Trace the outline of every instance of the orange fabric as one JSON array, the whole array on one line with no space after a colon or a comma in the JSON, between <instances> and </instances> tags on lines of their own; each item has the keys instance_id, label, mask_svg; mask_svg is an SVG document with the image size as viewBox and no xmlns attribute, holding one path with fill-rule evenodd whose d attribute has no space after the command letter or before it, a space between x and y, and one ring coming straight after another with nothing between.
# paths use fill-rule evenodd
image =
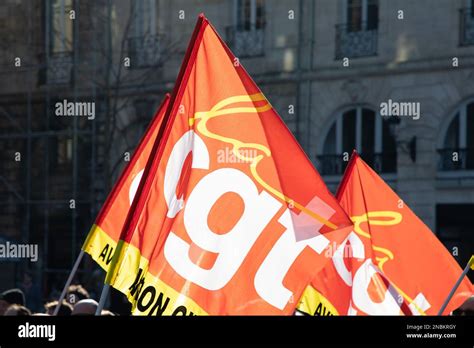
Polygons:
<instances>
[{"instance_id":1,"label":"orange fabric","mask_svg":"<svg viewBox=\"0 0 474 348\"><path fill-rule=\"evenodd\" d=\"M377 273L371 279L366 289L356 288L356 284L349 286L343 280L336 268L334 262L329 264L313 282L312 286L320 291L336 307L340 314L396 314L380 303L390 295L401 307L398 314L418 314L436 315L462 271L454 259L430 229L420 220L398 196L355 152L346 171L337 195L340 204L353 220L355 234L364 245L365 258L347 257L344 261L353 281L362 264L369 258L375 267L383 272L384 277ZM465 278L444 313L449 313L461 305L473 292L472 284ZM366 307L363 301L359 301L363 307L371 308L376 312L368 313L358 307L355 298L355 291L362 298L361 292L367 292L369 297L377 304ZM388 284L391 284L392 295L386 292ZM416 306L411 302L416 298Z\"/></svg>"},{"instance_id":2,"label":"orange fabric","mask_svg":"<svg viewBox=\"0 0 474 348\"><path fill-rule=\"evenodd\" d=\"M202 18L188 52L190 57L170 108L170 119L165 132L166 138L160 146L132 218L126 240L148 261L147 271L175 290L194 301L208 314L292 314L303 290L309 281L328 260L323 251L317 252L307 245L290 263L287 271L269 265L266 271L276 276L283 272L282 285L292 295L282 307L271 303L262 294L267 283L259 282L259 271L263 272L265 261L270 262L270 254L282 243L282 256L290 255L290 248L324 238L326 245L342 241L348 234L339 229L352 224L283 122L250 77L221 40L206 18ZM232 247L237 256L246 244L250 244L241 262L237 262L238 256L228 258L220 272L214 271ZM201 280L191 280L176 264L188 258L195 269L188 274ZM168 192L166 182L167 170L180 177L179 182ZM171 239L189 247L189 252L183 253L171 246ZM130 270L130 265L120 264L115 271ZM256 233L254 242L248 242L252 238L250 230ZM126 245L123 255L132 254ZM178 260L170 262L170 258L179 254ZM128 283L120 289L129 289ZM133 269L139 272L137 263ZM285 245L283 235L288 237ZM228 281L221 280L229 275ZM231 270L237 264L236 271Z\"/></svg>"}]
</instances>

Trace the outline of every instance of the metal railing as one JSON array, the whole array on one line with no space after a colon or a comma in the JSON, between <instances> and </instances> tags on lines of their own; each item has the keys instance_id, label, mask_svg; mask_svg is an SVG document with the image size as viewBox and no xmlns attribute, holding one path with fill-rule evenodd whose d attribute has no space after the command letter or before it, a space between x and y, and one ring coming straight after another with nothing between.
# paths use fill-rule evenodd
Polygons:
<instances>
[{"instance_id":1,"label":"metal railing","mask_svg":"<svg viewBox=\"0 0 474 348\"><path fill-rule=\"evenodd\" d=\"M460 39L460 46L474 45L474 8L463 8L459 10L460 14L460 20L459 18L460 27L459 31Z\"/></svg>"},{"instance_id":2,"label":"metal railing","mask_svg":"<svg viewBox=\"0 0 474 348\"><path fill-rule=\"evenodd\" d=\"M362 153L360 155L362 159L378 173L396 173L397 159L396 153ZM331 154L327 155L321 155L317 156L318 163L317 168L322 175L342 175L347 165L348 161L344 161L343 155L337 154Z\"/></svg>"},{"instance_id":3,"label":"metal railing","mask_svg":"<svg viewBox=\"0 0 474 348\"><path fill-rule=\"evenodd\" d=\"M162 62L163 45L164 37L163 35L146 35L142 36L132 37L127 40L128 53L130 58L130 64L131 68L139 68L154 67L159 66Z\"/></svg>"},{"instance_id":4,"label":"metal railing","mask_svg":"<svg viewBox=\"0 0 474 348\"><path fill-rule=\"evenodd\" d=\"M73 55L73 51L69 51L65 52L56 52L50 54L48 64L46 70L46 83L52 85L66 84L70 84L72 81Z\"/></svg>"},{"instance_id":5,"label":"metal railing","mask_svg":"<svg viewBox=\"0 0 474 348\"><path fill-rule=\"evenodd\" d=\"M336 50L335 55L338 60L346 57L353 58L371 56L377 55L378 28L369 28L366 22L357 27L347 24L340 24L336 25L336 42L335 40Z\"/></svg>"},{"instance_id":6,"label":"metal railing","mask_svg":"<svg viewBox=\"0 0 474 348\"><path fill-rule=\"evenodd\" d=\"M263 56L265 53L265 29L264 27L256 29L246 29L242 27L238 26L231 26L226 28L226 36L228 44L235 56L240 58L253 57Z\"/></svg>"},{"instance_id":7,"label":"metal railing","mask_svg":"<svg viewBox=\"0 0 474 348\"><path fill-rule=\"evenodd\" d=\"M438 150L438 170L443 171L471 170L474 170L474 148L455 149L457 148L445 148Z\"/></svg>"}]
</instances>

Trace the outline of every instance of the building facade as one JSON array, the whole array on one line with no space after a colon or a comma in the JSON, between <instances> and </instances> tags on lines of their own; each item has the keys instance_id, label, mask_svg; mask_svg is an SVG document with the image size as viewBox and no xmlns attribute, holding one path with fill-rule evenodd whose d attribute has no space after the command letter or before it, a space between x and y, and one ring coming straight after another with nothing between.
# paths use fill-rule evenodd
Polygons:
<instances>
[{"instance_id":1,"label":"building facade","mask_svg":"<svg viewBox=\"0 0 474 348\"><path fill-rule=\"evenodd\" d=\"M8 0L0 3L0 73L4 82L0 86L0 205L0 236L3 240L36 243L40 246L40 261L34 265L15 261L1 262L0 282L7 287L18 281L25 270L31 271L47 293L61 286L102 203L165 93L171 91L198 14L204 12L282 117L333 191L337 187L350 154L354 148L374 167L453 253L460 263L465 263L474 246L474 137L474 5L472 0L210 0L42 0L26 1ZM66 101L94 103L95 117L57 117L56 104ZM413 106L404 117L382 116L383 103ZM85 263L80 276L86 278L94 265Z\"/></svg>"}]
</instances>

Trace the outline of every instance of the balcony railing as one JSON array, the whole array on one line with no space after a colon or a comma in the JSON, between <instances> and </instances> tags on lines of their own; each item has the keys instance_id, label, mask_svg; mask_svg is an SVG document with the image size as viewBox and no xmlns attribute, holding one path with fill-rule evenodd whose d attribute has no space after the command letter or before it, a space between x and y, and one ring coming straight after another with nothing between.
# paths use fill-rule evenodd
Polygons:
<instances>
[{"instance_id":1,"label":"balcony railing","mask_svg":"<svg viewBox=\"0 0 474 348\"><path fill-rule=\"evenodd\" d=\"M264 39L265 41L264 28L252 29L248 29L242 28L238 26L231 26L226 28L226 35L228 44L235 56L241 58L263 56L265 52Z\"/></svg>"},{"instance_id":2,"label":"balcony railing","mask_svg":"<svg viewBox=\"0 0 474 348\"><path fill-rule=\"evenodd\" d=\"M162 62L163 45L164 37L163 35L146 35L142 36L132 37L127 40L128 52L130 59L130 64L131 68L141 68L154 67L159 66Z\"/></svg>"},{"instance_id":3,"label":"balcony railing","mask_svg":"<svg viewBox=\"0 0 474 348\"><path fill-rule=\"evenodd\" d=\"M368 28L367 23L362 23L361 27L354 27L353 25L343 24L336 25L336 54L335 52L336 59L341 59L346 57L353 58L371 56L377 55L377 50L378 32L377 28Z\"/></svg>"},{"instance_id":4,"label":"balcony railing","mask_svg":"<svg viewBox=\"0 0 474 348\"><path fill-rule=\"evenodd\" d=\"M439 154L438 163L438 169L441 171L447 171L470 170L474 170L474 149L472 148L459 149L451 148L446 148L438 150L438 156Z\"/></svg>"},{"instance_id":5,"label":"balcony railing","mask_svg":"<svg viewBox=\"0 0 474 348\"><path fill-rule=\"evenodd\" d=\"M460 10L460 46L474 45L474 8L464 8Z\"/></svg>"},{"instance_id":6,"label":"balcony railing","mask_svg":"<svg viewBox=\"0 0 474 348\"><path fill-rule=\"evenodd\" d=\"M362 153L360 155L362 159L378 173L395 173L397 160L396 153ZM343 156L339 154L332 154L328 155L321 155L317 156L318 164L317 168L322 175L341 175L343 174L348 162L343 160Z\"/></svg>"},{"instance_id":7,"label":"balcony railing","mask_svg":"<svg viewBox=\"0 0 474 348\"><path fill-rule=\"evenodd\" d=\"M46 70L46 83L51 85L62 84L67 84L71 83L72 79L73 57L73 52L67 51L69 52L61 52L51 53L49 57L49 61Z\"/></svg>"}]
</instances>

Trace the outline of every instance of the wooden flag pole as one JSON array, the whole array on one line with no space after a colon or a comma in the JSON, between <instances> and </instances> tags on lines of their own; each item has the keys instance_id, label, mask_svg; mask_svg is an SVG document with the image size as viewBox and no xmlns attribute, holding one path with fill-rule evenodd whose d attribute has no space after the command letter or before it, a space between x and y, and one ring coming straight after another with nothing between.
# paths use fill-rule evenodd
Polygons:
<instances>
[{"instance_id":1,"label":"wooden flag pole","mask_svg":"<svg viewBox=\"0 0 474 348\"><path fill-rule=\"evenodd\" d=\"M442 314L446 308L454 294L457 289L464 278L467 274L470 268L474 266L474 255L472 255L461 275L450 292L447 298L443 304L437 315L442 315Z\"/></svg>"},{"instance_id":2,"label":"wooden flag pole","mask_svg":"<svg viewBox=\"0 0 474 348\"><path fill-rule=\"evenodd\" d=\"M61 305L66 296L67 292L68 289L76 273L84 255L84 250L81 250L81 251L78 256L71 271L58 301L58 303L54 311L53 316L57 316L58 313Z\"/></svg>"}]
</instances>

